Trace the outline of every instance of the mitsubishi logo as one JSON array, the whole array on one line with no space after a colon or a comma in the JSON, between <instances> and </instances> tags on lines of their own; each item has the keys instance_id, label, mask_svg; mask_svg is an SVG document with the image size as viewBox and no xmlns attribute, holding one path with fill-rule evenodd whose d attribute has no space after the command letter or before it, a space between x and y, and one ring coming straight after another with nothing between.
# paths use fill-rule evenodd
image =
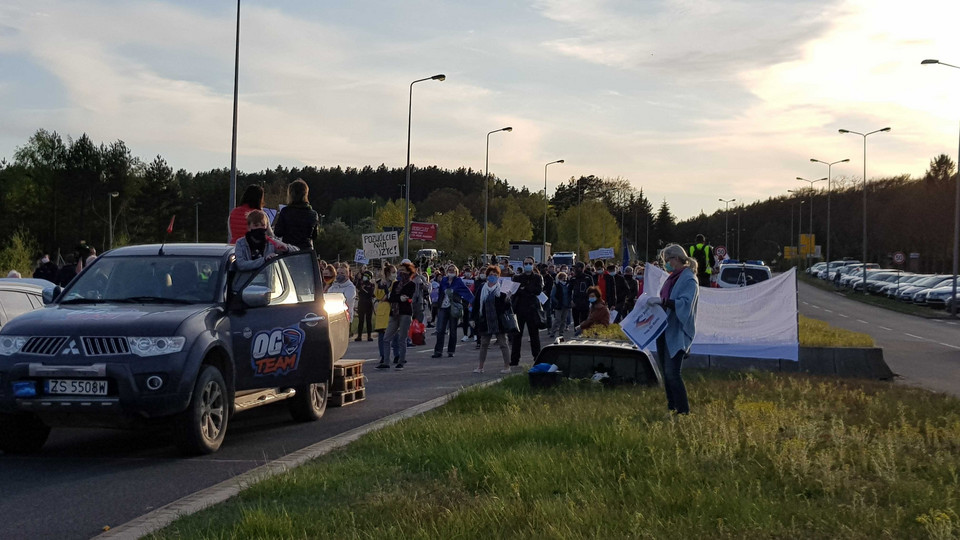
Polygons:
<instances>
[{"instance_id":1,"label":"mitsubishi logo","mask_svg":"<svg viewBox=\"0 0 960 540\"><path fill-rule=\"evenodd\" d=\"M80 352L76 346L75 340L71 340L68 345L64 347L61 354L66 355L75 354L79 356Z\"/></svg>"}]
</instances>

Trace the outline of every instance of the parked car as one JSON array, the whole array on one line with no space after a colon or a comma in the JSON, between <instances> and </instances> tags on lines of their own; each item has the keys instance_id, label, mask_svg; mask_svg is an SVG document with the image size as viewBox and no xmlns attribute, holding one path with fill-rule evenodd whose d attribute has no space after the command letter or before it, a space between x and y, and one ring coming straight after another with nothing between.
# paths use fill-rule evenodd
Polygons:
<instances>
[{"instance_id":1,"label":"parked car","mask_svg":"<svg viewBox=\"0 0 960 540\"><path fill-rule=\"evenodd\" d=\"M906 302L912 302L916 293L920 291L935 287L947 279L953 278L952 276L940 275L931 275L912 284L901 289L898 293L897 299Z\"/></svg>"},{"instance_id":2,"label":"parked car","mask_svg":"<svg viewBox=\"0 0 960 540\"><path fill-rule=\"evenodd\" d=\"M870 275L869 274L867 282L867 292L871 294L878 294L882 288L891 283L895 283L903 277L903 273L894 271L885 271Z\"/></svg>"},{"instance_id":3,"label":"parked car","mask_svg":"<svg viewBox=\"0 0 960 540\"><path fill-rule=\"evenodd\" d=\"M840 285L844 288L851 288L855 286L855 284L863 280L864 274L863 265L859 265L855 267L850 267L850 270L841 276ZM880 268L872 268L868 266L866 273L868 277L871 274L879 272Z\"/></svg>"},{"instance_id":4,"label":"parked car","mask_svg":"<svg viewBox=\"0 0 960 540\"><path fill-rule=\"evenodd\" d=\"M926 298L927 305L932 308L945 308L948 306L948 302L952 303L951 299L953 296L953 280L951 279L944 284L935 288L928 290ZM960 287L960 283L958 283L958 287Z\"/></svg>"},{"instance_id":5,"label":"parked car","mask_svg":"<svg viewBox=\"0 0 960 540\"><path fill-rule=\"evenodd\" d=\"M936 284L914 294L913 303L919 305L929 305L930 298L930 294L936 291L946 291L947 294L937 300L937 302L931 307L942 307L945 303L946 299L952 294L953 280L953 276L949 276Z\"/></svg>"},{"instance_id":6,"label":"parked car","mask_svg":"<svg viewBox=\"0 0 960 540\"><path fill-rule=\"evenodd\" d=\"M829 280L833 280L836 271L848 266L857 265L861 264L860 261L852 260L841 260L837 261L831 261L826 268L820 271L818 275L821 279Z\"/></svg>"},{"instance_id":7,"label":"parked car","mask_svg":"<svg viewBox=\"0 0 960 540\"><path fill-rule=\"evenodd\" d=\"M722 263L718 268L716 285L720 288L732 288L748 286L770 279L772 275L770 268L762 264L755 264L760 261L751 261L741 262L728 260Z\"/></svg>"},{"instance_id":8,"label":"parked car","mask_svg":"<svg viewBox=\"0 0 960 540\"><path fill-rule=\"evenodd\" d=\"M1 278L0 283L0 329L16 317L42 307L42 289L49 287L54 287L53 283L40 279Z\"/></svg>"},{"instance_id":9,"label":"parked car","mask_svg":"<svg viewBox=\"0 0 960 540\"><path fill-rule=\"evenodd\" d=\"M156 427L159 423L171 426L175 443L186 454L214 453L222 444L232 413L286 399L292 416L299 421L317 420L324 414L335 361L345 353L349 330L345 302L341 294L323 295L313 251L286 253L251 271L239 271L234 263L234 246L214 244L126 246L102 254L62 291L57 287L42 290L46 307L22 315L0 328L0 447L5 453L28 453L40 450L54 426Z\"/></svg>"},{"instance_id":10,"label":"parked car","mask_svg":"<svg viewBox=\"0 0 960 540\"><path fill-rule=\"evenodd\" d=\"M926 274L913 274L904 276L898 281L891 282L882 288L881 293L889 298L896 298L897 294L899 290L929 276Z\"/></svg>"},{"instance_id":11,"label":"parked car","mask_svg":"<svg viewBox=\"0 0 960 540\"><path fill-rule=\"evenodd\" d=\"M820 271L825 269L828 263L822 262L817 262L811 266L806 269L805 272L810 275L814 275L814 276L818 275Z\"/></svg>"}]
</instances>

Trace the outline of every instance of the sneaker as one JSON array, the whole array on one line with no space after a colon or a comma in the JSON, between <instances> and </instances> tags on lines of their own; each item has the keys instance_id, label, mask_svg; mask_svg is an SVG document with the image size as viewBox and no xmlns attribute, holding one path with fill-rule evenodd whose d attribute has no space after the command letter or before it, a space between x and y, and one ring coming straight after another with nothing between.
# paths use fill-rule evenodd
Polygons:
<instances>
[{"instance_id":1,"label":"sneaker","mask_svg":"<svg viewBox=\"0 0 960 540\"><path fill-rule=\"evenodd\" d=\"M448 358L450 358L454 357L454 353L453 352L449 352L448 354Z\"/></svg>"},{"instance_id":2,"label":"sneaker","mask_svg":"<svg viewBox=\"0 0 960 540\"><path fill-rule=\"evenodd\" d=\"M460 341L462 342L466 342L470 341L470 338L466 336L463 336Z\"/></svg>"},{"instance_id":3,"label":"sneaker","mask_svg":"<svg viewBox=\"0 0 960 540\"><path fill-rule=\"evenodd\" d=\"M362 337L358 336L354 341L356 342L360 342L362 341Z\"/></svg>"},{"instance_id":4,"label":"sneaker","mask_svg":"<svg viewBox=\"0 0 960 540\"><path fill-rule=\"evenodd\" d=\"M370 342L374 341L372 337L368 335L367 340L369 342Z\"/></svg>"},{"instance_id":5,"label":"sneaker","mask_svg":"<svg viewBox=\"0 0 960 540\"><path fill-rule=\"evenodd\" d=\"M374 367L377 369L389 369L390 366L388 364L384 363L381 363Z\"/></svg>"},{"instance_id":6,"label":"sneaker","mask_svg":"<svg viewBox=\"0 0 960 540\"><path fill-rule=\"evenodd\" d=\"M395 367L396 370L400 370L404 369L404 363L398 363Z\"/></svg>"},{"instance_id":7,"label":"sneaker","mask_svg":"<svg viewBox=\"0 0 960 540\"><path fill-rule=\"evenodd\" d=\"M511 369L509 368L505 368L498 371L502 374L507 374L511 373Z\"/></svg>"},{"instance_id":8,"label":"sneaker","mask_svg":"<svg viewBox=\"0 0 960 540\"><path fill-rule=\"evenodd\" d=\"M478 374L483 374L484 372L485 371L481 368L476 368L478 369L473 370L473 373Z\"/></svg>"},{"instance_id":9,"label":"sneaker","mask_svg":"<svg viewBox=\"0 0 960 540\"><path fill-rule=\"evenodd\" d=\"M394 357L392 364L398 364L399 362L399 357Z\"/></svg>"},{"instance_id":10,"label":"sneaker","mask_svg":"<svg viewBox=\"0 0 960 540\"><path fill-rule=\"evenodd\" d=\"M442 357L442 353L435 352L435 353L431 355L431 358L440 358Z\"/></svg>"}]
</instances>

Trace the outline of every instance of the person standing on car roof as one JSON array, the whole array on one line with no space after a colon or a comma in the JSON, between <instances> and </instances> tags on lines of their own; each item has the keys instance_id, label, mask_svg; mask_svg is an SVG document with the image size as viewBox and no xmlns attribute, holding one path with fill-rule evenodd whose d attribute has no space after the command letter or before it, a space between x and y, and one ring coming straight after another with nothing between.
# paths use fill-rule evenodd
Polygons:
<instances>
[{"instance_id":1,"label":"person standing on car roof","mask_svg":"<svg viewBox=\"0 0 960 540\"><path fill-rule=\"evenodd\" d=\"M696 235L696 244L689 246L689 256L695 259L697 263L697 278L700 286L709 287L711 275L713 271L711 263L712 261L713 249L711 245L707 244L703 234Z\"/></svg>"},{"instance_id":2,"label":"person standing on car roof","mask_svg":"<svg viewBox=\"0 0 960 540\"><path fill-rule=\"evenodd\" d=\"M308 200L309 188L306 182L300 178L289 184L287 190L287 206L280 210L274 221L274 231L277 237L289 244L297 246L301 251L312 250L314 246L314 240L317 234L319 217L317 212L311 207Z\"/></svg>"},{"instance_id":3,"label":"person standing on car roof","mask_svg":"<svg viewBox=\"0 0 960 540\"><path fill-rule=\"evenodd\" d=\"M260 186L251 183L246 189L243 194L240 205L236 206L230 213L228 219L228 227L230 235L230 243L234 244L247 233L247 222L246 217L252 210L263 210L264 192ZM268 222L266 229L267 236L274 236L273 231Z\"/></svg>"}]
</instances>

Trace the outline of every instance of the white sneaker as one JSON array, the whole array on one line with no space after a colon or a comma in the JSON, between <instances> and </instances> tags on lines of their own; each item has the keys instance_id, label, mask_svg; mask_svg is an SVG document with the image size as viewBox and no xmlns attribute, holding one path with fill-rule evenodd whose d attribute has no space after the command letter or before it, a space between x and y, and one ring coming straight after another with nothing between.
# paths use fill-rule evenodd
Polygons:
<instances>
[{"instance_id":1,"label":"white sneaker","mask_svg":"<svg viewBox=\"0 0 960 540\"><path fill-rule=\"evenodd\" d=\"M511 369L509 368L505 368L499 371L502 374L507 374L511 373Z\"/></svg>"},{"instance_id":2,"label":"white sneaker","mask_svg":"<svg viewBox=\"0 0 960 540\"><path fill-rule=\"evenodd\" d=\"M478 369L473 370L473 373L478 374L483 374L484 372L484 370L480 368L476 368Z\"/></svg>"},{"instance_id":3,"label":"white sneaker","mask_svg":"<svg viewBox=\"0 0 960 540\"><path fill-rule=\"evenodd\" d=\"M471 340L472 339L466 336L463 336L460 341L463 342L467 342Z\"/></svg>"}]
</instances>

